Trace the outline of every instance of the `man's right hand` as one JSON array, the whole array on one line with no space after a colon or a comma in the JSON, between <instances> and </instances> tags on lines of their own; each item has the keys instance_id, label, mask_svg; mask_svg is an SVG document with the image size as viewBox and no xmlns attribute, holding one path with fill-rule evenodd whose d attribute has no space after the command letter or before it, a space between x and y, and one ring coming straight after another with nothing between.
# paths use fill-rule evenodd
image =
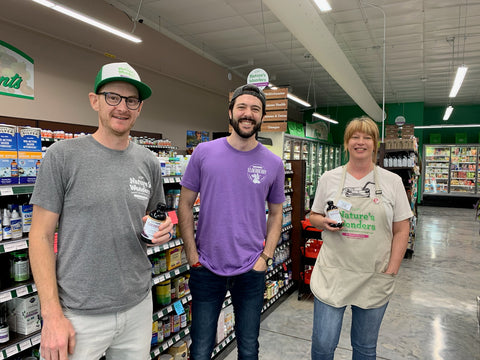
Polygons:
<instances>
[{"instance_id":1,"label":"man's right hand","mask_svg":"<svg viewBox=\"0 0 480 360\"><path fill-rule=\"evenodd\" d=\"M41 335L41 358L45 360L68 360L68 355L73 354L75 345L75 331L70 321L66 318L62 315L52 319L44 319Z\"/></svg>"}]
</instances>

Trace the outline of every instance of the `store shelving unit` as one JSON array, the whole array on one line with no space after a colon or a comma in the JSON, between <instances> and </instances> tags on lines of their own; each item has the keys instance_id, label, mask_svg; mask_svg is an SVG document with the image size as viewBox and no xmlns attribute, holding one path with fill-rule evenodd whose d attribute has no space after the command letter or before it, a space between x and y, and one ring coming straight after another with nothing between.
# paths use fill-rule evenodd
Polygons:
<instances>
[{"instance_id":1,"label":"store shelving unit","mask_svg":"<svg viewBox=\"0 0 480 360\"><path fill-rule=\"evenodd\" d=\"M22 335L10 331L10 340L6 343L0 344L0 358L1 360L10 358L40 343L40 331L27 335ZM0 289L0 303L5 303L15 298L37 293L37 289L32 279L24 282L14 283L10 284L10 286ZM0 242L0 260L4 265L8 264L8 256L15 251L28 249L28 236L21 239L9 240L4 240ZM33 185L30 184L26 185L17 184L13 185L4 185L0 186L0 196L3 199L10 196L25 195L27 196L33 192ZM1 271L8 271L3 265ZM0 276L6 276L3 272Z\"/></svg>"},{"instance_id":2,"label":"store shelving unit","mask_svg":"<svg viewBox=\"0 0 480 360\"><path fill-rule=\"evenodd\" d=\"M386 143L381 143L379 148L377 164L388 170L398 174L402 179L412 211L414 215L410 220L410 224L409 241L405 257L409 257L414 253L415 243L416 226L418 213L417 214L418 191L418 182L421 171L420 170L420 164L418 156L418 150L416 144L411 148L400 149L398 148L393 148L386 149ZM389 157L395 157L399 160L392 166L385 161ZM410 160L404 160L408 158Z\"/></svg>"}]
</instances>

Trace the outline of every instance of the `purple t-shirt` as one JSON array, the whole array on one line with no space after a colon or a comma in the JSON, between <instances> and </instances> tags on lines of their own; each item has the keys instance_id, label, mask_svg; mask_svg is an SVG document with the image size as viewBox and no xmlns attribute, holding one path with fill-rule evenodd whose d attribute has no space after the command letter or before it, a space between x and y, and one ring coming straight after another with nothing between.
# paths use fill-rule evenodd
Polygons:
<instances>
[{"instance_id":1,"label":"purple t-shirt","mask_svg":"<svg viewBox=\"0 0 480 360\"><path fill-rule=\"evenodd\" d=\"M284 169L282 160L260 143L251 151L238 151L231 146L225 137L205 143L199 144L193 153L181 182L181 185L200 194L200 210L196 235L196 243L199 255L199 261L207 268L218 275L229 276L241 274L251 270L263 249L264 240L266 236L266 206L265 201L276 204L283 203L285 199L284 188Z\"/></svg>"}]
</instances>

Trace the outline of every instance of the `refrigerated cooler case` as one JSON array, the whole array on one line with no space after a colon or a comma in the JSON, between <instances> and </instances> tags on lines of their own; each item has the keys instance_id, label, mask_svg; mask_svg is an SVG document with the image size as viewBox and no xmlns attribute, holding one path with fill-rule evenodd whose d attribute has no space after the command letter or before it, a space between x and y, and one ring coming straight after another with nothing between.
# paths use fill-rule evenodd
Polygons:
<instances>
[{"instance_id":1,"label":"refrigerated cooler case","mask_svg":"<svg viewBox=\"0 0 480 360\"><path fill-rule=\"evenodd\" d=\"M285 133L283 151L283 160L306 160L306 193L312 200L315 193L319 177L326 171L341 165L341 146L339 145L326 144L318 140L296 137Z\"/></svg>"},{"instance_id":2,"label":"refrigerated cooler case","mask_svg":"<svg viewBox=\"0 0 480 360\"><path fill-rule=\"evenodd\" d=\"M424 150L423 195L454 196L473 196L479 193L478 188L479 171L478 162L478 153L480 149L480 145L425 145Z\"/></svg>"}]
</instances>

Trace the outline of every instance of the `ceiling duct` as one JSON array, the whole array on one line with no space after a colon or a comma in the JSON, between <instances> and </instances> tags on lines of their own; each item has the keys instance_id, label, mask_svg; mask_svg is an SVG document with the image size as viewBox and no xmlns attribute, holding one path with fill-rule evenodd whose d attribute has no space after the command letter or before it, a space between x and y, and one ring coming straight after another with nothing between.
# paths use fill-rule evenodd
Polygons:
<instances>
[{"instance_id":1,"label":"ceiling duct","mask_svg":"<svg viewBox=\"0 0 480 360\"><path fill-rule=\"evenodd\" d=\"M356 103L364 112L377 122L382 122L382 110L370 93L352 66L310 1L298 0L263 0L273 13L283 24L303 45L308 51L330 75Z\"/></svg>"}]
</instances>

